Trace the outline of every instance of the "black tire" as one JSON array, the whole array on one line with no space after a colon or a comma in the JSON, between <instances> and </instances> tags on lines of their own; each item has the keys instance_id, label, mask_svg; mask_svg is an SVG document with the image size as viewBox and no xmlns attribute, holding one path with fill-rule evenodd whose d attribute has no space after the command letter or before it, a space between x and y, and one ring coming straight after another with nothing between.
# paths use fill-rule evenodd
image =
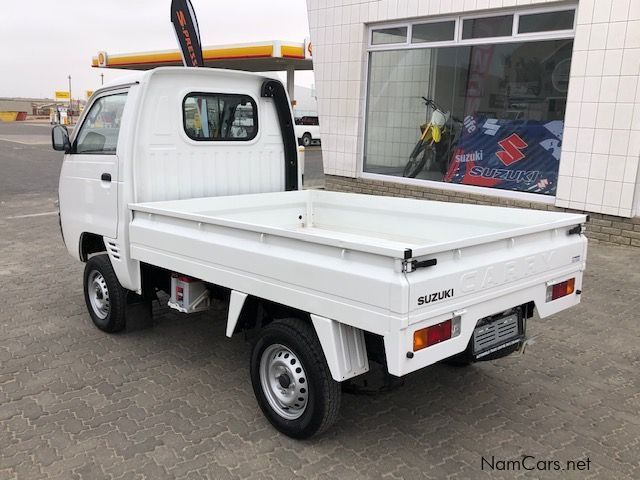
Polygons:
<instances>
[{"instance_id":1,"label":"black tire","mask_svg":"<svg viewBox=\"0 0 640 480\"><path fill-rule=\"evenodd\" d=\"M262 330L252 349L250 368L252 385L258 404L269 421L279 431L292 438L303 439L322 433L334 423L338 415L341 396L340 384L333 380L315 331L310 323L294 318L273 321ZM278 355L274 354L273 360L269 360L271 350L284 347L293 354L289 359L294 365L296 356L299 361L298 373L293 373L294 377L303 374L304 378L295 379L288 385L293 389L306 385L308 390L303 411L298 418L291 419L283 417L272 405L273 399L267 398L270 394L264 390L261 378L261 372L265 362L273 362ZM267 355L263 361L263 354Z\"/></svg>"},{"instance_id":2,"label":"black tire","mask_svg":"<svg viewBox=\"0 0 640 480\"><path fill-rule=\"evenodd\" d=\"M312 140L312 138L310 134L309 133L305 133L302 137L302 144L304 147L308 147L311 146Z\"/></svg>"},{"instance_id":3,"label":"black tire","mask_svg":"<svg viewBox=\"0 0 640 480\"><path fill-rule=\"evenodd\" d=\"M424 144L417 145L412 154L403 171L403 176L409 178L415 178L423 169L429 159L433 156L435 156L435 149L432 145Z\"/></svg>"},{"instance_id":4,"label":"black tire","mask_svg":"<svg viewBox=\"0 0 640 480\"><path fill-rule=\"evenodd\" d=\"M86 305L93 322L99 329L109 333L113 333L123 330L127 324L125 316L127 300L127 290L121 286L114 271L109 258L105 253L91 257L87 262L84 271L84 294ZM104 305L105 297L107 307L100 309L96 304L101 301ZM92 302L92 295L99 298Z\"/></svg>"}]
</instances>

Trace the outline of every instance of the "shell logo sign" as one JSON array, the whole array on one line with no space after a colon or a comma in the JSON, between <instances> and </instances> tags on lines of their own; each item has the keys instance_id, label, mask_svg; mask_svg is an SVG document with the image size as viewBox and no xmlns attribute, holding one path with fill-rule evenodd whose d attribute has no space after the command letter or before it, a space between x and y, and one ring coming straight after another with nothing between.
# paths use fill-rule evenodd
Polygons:
<instances>
[{"instance_id":1,"label":"shell logo sign","mask_svg":"<svg viewBox=\"0 0 640 480\"><path fill-rule=\"evenodd\" d=\"M101 67L106 67L107 65L108 59L107 52L103 51L102 51L98 53L98 66Z\"/></svg>"},{"instance_id":2,"label":"shell logo sign","mask_svg":"<svg viewBox=\"0 0 640 480\"><path fill-rule=\"evenodd\" d=\"M305 40L304 45L304 49L305 59L312 59L312 44L310 38L306 37Z\"/></svg>"}]
</instances>

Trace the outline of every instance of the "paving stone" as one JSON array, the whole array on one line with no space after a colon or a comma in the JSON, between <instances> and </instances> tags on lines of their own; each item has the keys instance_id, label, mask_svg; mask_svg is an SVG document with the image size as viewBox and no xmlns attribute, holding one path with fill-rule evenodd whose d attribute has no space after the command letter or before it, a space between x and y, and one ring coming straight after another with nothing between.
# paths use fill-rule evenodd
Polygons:
<instances>
[{"instance_id":1,"label":"paving stone","mask_svg":"<svg viewBox=\"0 0 640 480\"><path fill-rule=\"evenodd\" d=\"M592 459L589 472L563 472L562 476L539 473L539 478L640 478L640 394L637 306L640 300L640 249L591 244L582 304L554 317L529 321L530 335L539 335L539 341L525 354L462 369L438 365L406 377L401 388L378 396L343 395L341 415L335 426L322 437L299 443L276 432L263 417L253 397L248 370L249 347L240 337L229 340L224 335L226 307L218 304L210 313L187 316L175 313L164 305L154 304L154 326L150 329L108 336L93 327L86 313L82 293L82 266L69 257L61 241L56 216L5 219L28 208L46 212L50 197L18 197L4 201L0 220L0 479L147 478L211 479L364 478L528 478L525 473L481 470L482 456L513 460L527 454L546 460Z\"/></svg>"}]
</instances>

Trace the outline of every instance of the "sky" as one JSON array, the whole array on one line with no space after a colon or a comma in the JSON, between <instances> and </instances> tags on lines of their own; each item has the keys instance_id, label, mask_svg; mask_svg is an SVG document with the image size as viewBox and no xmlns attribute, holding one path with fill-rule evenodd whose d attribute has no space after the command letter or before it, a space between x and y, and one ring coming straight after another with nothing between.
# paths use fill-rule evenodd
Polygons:
<instances>
[{"instance_id":1,"label":"sky","mask_svg":"<svg viewBox=\"0 0 640 480\"><path fill-rule=\"evenodd\" d=\"M0 97L21 97L52 98L55 90L68 90L68 75L72 76L72 96L83 98L85 90L94 90L100 86L100 72L106 82L127 74L125 70L98 69L91 67L91 57L101 50L112 54L178 48L177 41L169 18L170 0L22 0L18 2L4 2L0 11ZM284 40L302 42L309 34L305 0L192 0L198 19L203 46L271 40ZM313 85L313 74L309 72L296 72L296 83L305 86Z\"/></svg>"}]
</instances>

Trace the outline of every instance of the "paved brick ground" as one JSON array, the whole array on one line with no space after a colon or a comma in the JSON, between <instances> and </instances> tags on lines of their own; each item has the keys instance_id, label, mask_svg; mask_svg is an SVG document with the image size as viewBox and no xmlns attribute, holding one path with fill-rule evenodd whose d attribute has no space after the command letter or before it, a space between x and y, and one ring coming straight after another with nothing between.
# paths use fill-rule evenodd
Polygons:
<instances>
[{"instance_id":1,"label":"paved brick ground","mask_svg":"<svg viewBox=\"0 0 640 480\"><path fill-rule=\"evenodd\" d=\"M224 338L224 306L212 314L185 317L159 307L153 329L116 335L105 335L93 327L84 308L81 286L82 266L69 259L62 245L55 215L7 219L12 216L52 211L54 199L36 195L17 195L0 204L0 479L77 478L281 478L595 478L640 479L640 364L638 325L640 250L605 246L592 247L583 305L554 318L530 322L530 331L541 338L525 355L460 369L436 366L408 377L403 388L377 396L344 395L340 420L332 430L317 440L295 442L274 431L262 416L252 394L247 369L249 349L242 338ZM591 459L588 473L481 471L481 457L511 460L525 454L548 460Z\"/></svg>"}]
</instances>

